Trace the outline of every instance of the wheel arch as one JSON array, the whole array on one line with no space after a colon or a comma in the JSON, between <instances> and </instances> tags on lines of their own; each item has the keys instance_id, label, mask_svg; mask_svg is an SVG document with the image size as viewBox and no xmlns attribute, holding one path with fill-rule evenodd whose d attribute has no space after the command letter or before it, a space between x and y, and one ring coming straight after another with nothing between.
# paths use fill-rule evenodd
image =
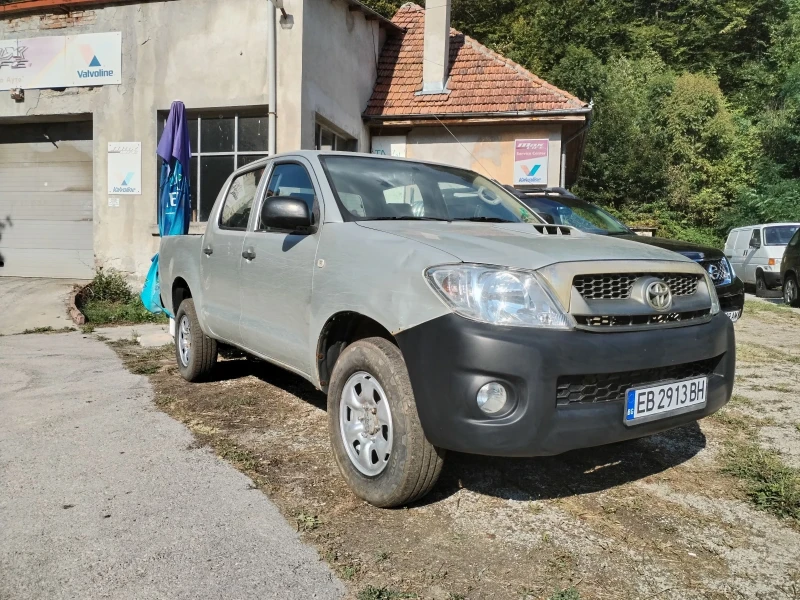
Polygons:
<instances>
[{"instance_id":1,"label":"wheel arch","mask_svg":"<svg viewBox=\"0 0 800 600\"><path fill-rule=\"evenodd\" d=\"M316 363L319 385L323 391L327 390L328 383L335 364L342 351L349 345L358 340L373 337L383 338L398 346L397 341L390 331L375 319L355 311L341 311L328 318L319 335L317 342Z\"/></svg>"},{"instance_id":2,"label":"wheel arch","mask_svg":"<svg viewBox=\"0 0 800 600\"><path fill-rule=\"evenodd\" d=\"M181 277L177 277L173 282L171 293L172 313L176 314L181 303L187 298L193 298L192 293L190 288L185 279Z\"/></svg>"}]
</instances>

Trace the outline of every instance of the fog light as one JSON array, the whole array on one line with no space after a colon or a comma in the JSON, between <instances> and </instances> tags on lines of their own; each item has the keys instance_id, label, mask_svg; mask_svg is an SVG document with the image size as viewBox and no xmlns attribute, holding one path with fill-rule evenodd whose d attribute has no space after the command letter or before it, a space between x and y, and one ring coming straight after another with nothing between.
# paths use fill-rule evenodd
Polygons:
<instances>
[{"instance_id":1,"label":"fog light","mask_svg":"<svg viewBox=\"0 0 800 600\"><path fill-rule=\"evenodd\" d=\"M502 410L505 406L507 401L508 395L504 386L497 382L490 382L479 389L477 396L477 404L482 411L487 414L496 414Z\"/></svg>"}]
</instances>

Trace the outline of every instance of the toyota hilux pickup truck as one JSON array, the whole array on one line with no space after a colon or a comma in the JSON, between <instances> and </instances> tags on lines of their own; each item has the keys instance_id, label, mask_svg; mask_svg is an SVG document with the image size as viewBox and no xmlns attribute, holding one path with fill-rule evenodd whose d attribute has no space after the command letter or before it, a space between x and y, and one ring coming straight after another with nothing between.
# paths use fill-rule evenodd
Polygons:
<instances>
[{"instance_id":1,"label":"toyota hilux pickup truck","mask_svg":"<svg viewBox=\"0 0 800 600\"><path fill-rule=\"evenodd\" d=\"M219 344L229 345L298 374L327 395L329 439L338 469L356 495L378 507L409 504L427 494L437 482L447 450L505 457L533 457L638 438L692 422L715 412L730 399L734 379L735 353L733 324L722 312L708 272L688 258L666 250L545 223L508 191L479 173L445 165L351 153L300 151L257 161L235 171L220 191L203 236L164 236L160 251L161 298L175 317L175 347L178 370L190 382L212 377Z\"/></svg>"}]
</instances>

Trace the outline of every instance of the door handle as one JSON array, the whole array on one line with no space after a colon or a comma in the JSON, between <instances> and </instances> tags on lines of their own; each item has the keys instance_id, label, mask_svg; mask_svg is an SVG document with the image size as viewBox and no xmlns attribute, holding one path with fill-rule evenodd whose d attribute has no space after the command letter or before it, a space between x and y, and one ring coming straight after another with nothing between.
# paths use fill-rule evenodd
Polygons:
<instances>
[{"instance_id":1,"label":"door handle","mask_svg":"<svg viewBox=\"0 0 800 600\"><path fill-rule=\"evenodd\" d=\"M253 260L256 256L255 252L251 249L249 249L242 252L242 257L246 259L247 260Z\"/></svg>"},{"instance_id":2,"label":"door handle","mask_svg":"<svg viewBox=\"0 0 800 600\"><path fill-rule=\"evenodd\" d=\"M206 255L210 255L213 254L213 248L210 246L208 246L203 249L203 253Z\"/></svg>"}]
</instances>

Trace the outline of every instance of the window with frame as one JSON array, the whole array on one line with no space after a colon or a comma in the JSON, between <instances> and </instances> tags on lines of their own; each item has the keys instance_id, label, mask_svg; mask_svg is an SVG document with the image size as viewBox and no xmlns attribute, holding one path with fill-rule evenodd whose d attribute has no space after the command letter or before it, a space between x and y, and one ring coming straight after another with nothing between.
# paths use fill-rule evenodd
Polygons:
<instances>
[{"instance_id":1,"label":"window with frame","mask_svg":"<svg viewBox=\"0 0 800 600\"><path fill-rule=\"evenodd\" d=\"M267 108L263 107L255 111L205 111L188 113L189 134L192 153L190 161L192 221L206 222L217 196L230 175L236 169L268 155L268 129ZM167 113L162 113L158 121L158 140L166 124Z\"/></svg>"},{"instance_id":2,"label":"window with frame","mask_svg":"<svg viewBox=\"0 0 800 600\"><path fill-rule=\"evenodd\" d=\"M761 231L758 229L754 229L751 236L749 244L750 247L756 247L761 245Z\"/></svg>"},{"instance_id":3,"label":"window with frame","mask_svg":"<svg viewBox=\"0 0 800 600\"><path fill-rule=\"evenodd\" d=\"M297 198L307 202L310 214L314 216L313 222L317 222L316 194L311 180L305 167L297 163L278 163L273 168L267 188L266 197L280 196ZM256 230L262 231L266 229L262 221L263 217L263 211Z\"/></svg>"},{"instance_id":4,"label":"window with frame","mask_svg":"<svg viewBox=\"0 0 800 600\"><path fill-rule=\"evenodd\" d=\"M263 167L240 174L232 181L227 193L219 218L219 227L225 229L245 231L247 227L261 177L263 176L265 170Z\"/></svg>"},{"instance_id":5,"label":"window with frame","mask_svg":"<svg viewBox=\"0 0 800 600\"><path fill-rule=\"evenodd\" d=\"M344 151L353 152L357 151L357 140L350 138L346 138L336 133L323 125L317 123L315 130L315 149L326 151Z\"/></svg>"}]
</instances>

